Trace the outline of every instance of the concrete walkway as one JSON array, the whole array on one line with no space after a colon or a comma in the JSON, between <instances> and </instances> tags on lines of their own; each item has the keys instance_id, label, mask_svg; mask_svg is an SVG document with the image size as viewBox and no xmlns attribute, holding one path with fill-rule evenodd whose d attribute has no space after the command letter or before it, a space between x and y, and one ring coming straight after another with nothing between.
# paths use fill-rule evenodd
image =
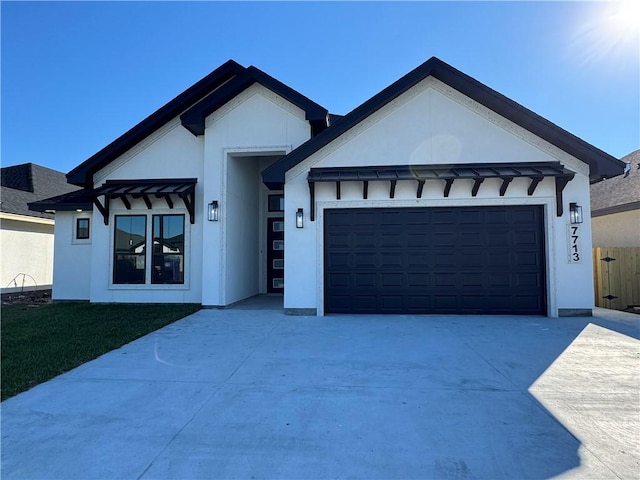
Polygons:
<instances>
[{"instance_id":1,"label":"concrete walkway","mask_svg":"<svg viewBox=\"0 0 640 480\"><path fill-rule=\"evenodd\" d=\"M2 479L46 479L375 478L512 479L540 478L638 479L640 475L640 349L638 316L598 309L594 318L419 316L363 316L287 317L277 310L200 310L199 312L2 403Z\"/></svg>"}]
</instances>

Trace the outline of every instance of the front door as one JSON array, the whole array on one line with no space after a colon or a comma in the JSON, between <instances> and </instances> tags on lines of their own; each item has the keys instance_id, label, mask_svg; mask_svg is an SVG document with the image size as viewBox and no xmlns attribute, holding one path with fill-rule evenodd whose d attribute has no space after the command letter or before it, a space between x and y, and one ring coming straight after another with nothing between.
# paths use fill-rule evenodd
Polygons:
<instances>
[{"instance_id":1,"label":"front door","mask_svg":"<svg viewBox=\"0 0 640 480\"><path fill-rule=\"evenodd\" d=\"M284 293L284 218L280 217L276 218L267 218L267 293Z\"/></svg>"}]
</instances>

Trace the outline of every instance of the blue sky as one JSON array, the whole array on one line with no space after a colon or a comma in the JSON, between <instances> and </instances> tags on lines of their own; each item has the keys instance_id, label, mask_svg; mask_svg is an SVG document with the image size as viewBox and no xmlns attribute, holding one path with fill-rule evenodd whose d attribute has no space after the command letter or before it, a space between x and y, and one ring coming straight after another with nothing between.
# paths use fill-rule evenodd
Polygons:
<instances>
[{"instance_id":1,"label":"blue sky","mask_svg":"<svg viewBox=\"0 0 640 480\"><path fill-rule=\"evenodd\" d=\"M439 58L617 158L640 148L640 43L637 20L634 26L615 16L618 2L281 2L1 2L2 166L32 162L67 172L230 58L246 66L252 64L334 112L343 115L432 56Z\"/></svg>"}]
</instances>

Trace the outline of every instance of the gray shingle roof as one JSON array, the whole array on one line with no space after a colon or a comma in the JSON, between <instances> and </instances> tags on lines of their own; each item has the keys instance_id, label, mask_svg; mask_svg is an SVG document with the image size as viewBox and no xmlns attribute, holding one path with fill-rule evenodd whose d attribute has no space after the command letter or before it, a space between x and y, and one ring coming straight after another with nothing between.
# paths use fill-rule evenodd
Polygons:
<instances>
[{"instance_id":1,"label":"gray shingle roof","mask_svg":"<svg viewBox=\"0 0 640 480\"><path fill-rule=\"evenodd\" d=\"M611 213L632 209L640 209L640 149L627 155L620 160L631 165L627 174L616 176L591 185L590 189L591 193L591 205L592 215Z\"/></svg>"},{"instance_id":2,"label":"gray shingle roof","mask_svg":"<svg viewBox=\"0 0 640 480\"><path fill-rule=\"evenodd\" d=\"M78 190L77 186L68 184L64 173L31 163L12 166L0 168L0 212L36 217L54 219L53 214L29 210L27 203Z\"/></svg>"}]
</instances>

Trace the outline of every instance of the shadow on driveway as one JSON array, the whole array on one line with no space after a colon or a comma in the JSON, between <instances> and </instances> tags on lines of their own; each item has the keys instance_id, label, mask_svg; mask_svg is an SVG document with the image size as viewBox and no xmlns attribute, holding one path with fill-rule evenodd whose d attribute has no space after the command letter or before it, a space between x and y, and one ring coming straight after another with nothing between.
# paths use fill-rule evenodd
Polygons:
<instances>
[{"instance_id":1,"label":"shadow on driveway","mask_svg":"<svg viewBox=\"0 0 640 480\"><path fill-rule=\"evenodd\" d=\"M204 310L2 403L2 478L442 478L446 479L583 478L637 478L640 465L639 422L639 317L597 309L598 317L551 319L543 317L479 316L359 316L287 317L277 310Z\"/></svg>"}]
</instances>

